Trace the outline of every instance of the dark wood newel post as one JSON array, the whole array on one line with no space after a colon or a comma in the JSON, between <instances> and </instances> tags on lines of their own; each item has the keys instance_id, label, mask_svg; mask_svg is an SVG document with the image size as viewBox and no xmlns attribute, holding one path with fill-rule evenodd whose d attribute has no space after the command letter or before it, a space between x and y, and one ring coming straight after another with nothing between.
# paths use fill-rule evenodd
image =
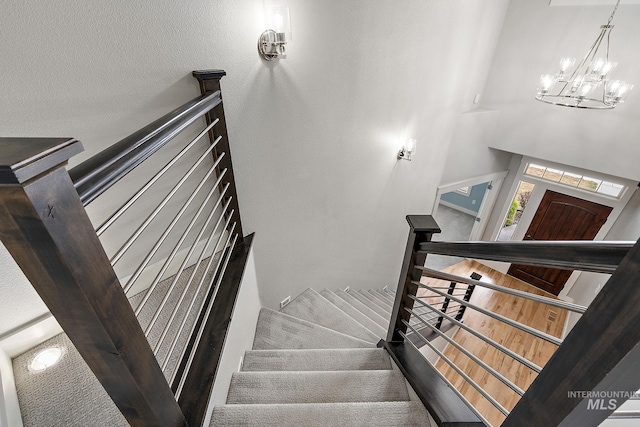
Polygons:
<instances>
[{"instance_id":1,"label":"dark wood newel post","mask_svg":"<svg viewBox=\"0 0 640 427\"><path fill-rule=\"evenodd\" d=\"M219 164L217 172L218 176L222 170L227 169L224 179L220 183L220 190L228 183L229 184L228 195L232 197L227 214L233 211L232 220L230 224L236 223L235 231L241 238L244 237L240 216L237 193L230 149L223 102L221 102L205 115L207 125L211 124L216 118L220 121L208 132L211 144L219 137L221 138L214 151L214 156L216 160L220 153L227 153ZM199 71L193 71L192 75L198 80L202 94L209 92L221 91L220 81L227 73L222 70L203 70Z\"/></svg>"},{"instance_id":2,"label":"dark wood newel post","mask_svg":"<svg viewBox=\"0 0 640 427\"><path fill-rule=\"evenodd\" d=\"M408 295L415 296L417 291L418 286L412 283L412 281L419 281L421 277L421 271L413 267L423 266L426 259L426 254L422 253L418 253L420 243L431 241L432 235L441 231L434 218L430 215L408 215L406 218L410 228L407 244L404 256L397 290L386 341L391 342L404 341L399 332L405 333L408 329L401 320L409 321L410 315L404 308L413 308L414 301Z\"/></svg>"},{"instance_id":3,"label":"dark wood newel post","mask_svg":"<svg viewBox=\"0 0 640 427\"><path fill-rule=\"evenodd\" d=\"M91 369L120 410L132 426L184 426L185 421L107 257L65 168L68 159L83 150L79 141L66 138L0 138L0 238Z\"/></svg>"}]
</instances>

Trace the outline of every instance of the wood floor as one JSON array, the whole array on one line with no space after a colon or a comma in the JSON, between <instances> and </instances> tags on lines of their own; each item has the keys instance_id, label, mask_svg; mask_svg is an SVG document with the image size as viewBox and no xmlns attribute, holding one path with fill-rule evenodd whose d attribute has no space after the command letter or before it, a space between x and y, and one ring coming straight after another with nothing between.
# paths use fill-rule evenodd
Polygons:
<instances>
[{"instance_id":1,"label":"wood floor","mask_svg":"<svg viewBox=\"0 0 640 427\"><path fill-rule=\"evenodd\" d=\"M567 314L565 310L477 286L470 302L494 312L557 337L561 338ZM557 346L468 308L464 315L464 324L526 358L539 366L543 367L556 350ZM463 330L458 330L452 339L525 391L535 378L536 373L493 347ZM508 410L512 409L520 398L517 394L452 345L447 345L443 353L476 382L489 394ZM503 274L474 261L468 260L442 270L450 273L469 278L472 272L477 272L483 276L482 281L554 298L554 296L512 277ZM450 367L444 360L438 360L436 366L492 425L499 426L506 417ZM423 277L422 282L434 286L448 286L448 282ZM429 291L421 289L418 296L429 296Z\"/></svg>"}]
</instances>

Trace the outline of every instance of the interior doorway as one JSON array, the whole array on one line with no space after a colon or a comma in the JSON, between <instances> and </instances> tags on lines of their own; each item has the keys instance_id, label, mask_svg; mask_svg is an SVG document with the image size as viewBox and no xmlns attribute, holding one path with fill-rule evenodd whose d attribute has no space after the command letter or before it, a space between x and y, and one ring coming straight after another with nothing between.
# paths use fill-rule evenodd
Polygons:
<instances>
[{"instance_id":1,"label":"interior doorway","mask_svg":"<svg viewBox=\"0 0 640 427\"><path fill-rule=\"evenodd\" d=\"M483 176L449 185L439 186L437 197L432 213L442 232L433 236L433 241L460 241L479 240L486 226L486 219L494 206L497 194L503 181L506 172ZM440 270L455 264L463 260L462 258L433 255L429 255L425 266Z\"/></svg>"},{"instance_id":2,"label":"interior doorway","mask_svg":"<svg viewBox=\"0 0 640 427\"><path fill-rule=\"evenodd\" d=\"M526 232L523 240L593 240L601 229L613 209L612 207L578 198L550 190L546 190L542 199ZM563 270L512 264L508 271L508 274L553 294L558 295L571 275L572 270Z\"/></svg>"}]
</instances>

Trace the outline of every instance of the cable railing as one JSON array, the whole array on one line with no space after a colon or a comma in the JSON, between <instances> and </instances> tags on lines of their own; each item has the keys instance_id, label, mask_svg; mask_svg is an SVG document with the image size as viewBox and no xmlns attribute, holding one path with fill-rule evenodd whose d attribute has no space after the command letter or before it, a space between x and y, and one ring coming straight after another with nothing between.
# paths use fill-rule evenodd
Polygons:
<instances>
[{"instance_id":1,"label":"cable railing","mask_svg":"<svg viewBox=\"0 0 640 427\"><path fill-rule=\"evenodd\" d=\"M0 237L108 393L131 425L198 425L203 419L202 397L210 392L221 353L211 350L211 339L222 340L213 347L222 347L229 323L220 319L214 305L232 311L251 240L243 238L219 81L224 71L195 72L202 94L66 172L66 160L83 150L79 142L72 139L0 139L0 172L0 195L1 200L13 199L12 209L3 211ZM115 194L125 198L96 229L83 208L101 198ZM25 214L35 220L24 222ZM200 381L195 389L193 377Z\"/></svg>"},{"instance_id":2,"label":"cable railing","mask_svg":"<svg viewBox=\"0 0 640 427\"><path fill-rule=\"evenodd\" d=\"M472 425L556 425L557 420L584 420L587 404L567 399L567 390L591 390L596 384L595 379L577 371L577 367L595 369L603 379L609 372L596 365L606 360L611 369L624 369L618 355L608 359L599 346L584 344L594 339L611 340L610 335L591 336L597 332L591 323L597 316L627 320L600 299L616 298L616 304L624 304L624 299L614 289L627 288L636 293L633 281L638 279L639 256L637 246L632 242L432 242L430 236L441 231L431 216L408 216L411 227L387 338L382 344L389 352L439 424L460 422ZM525 285L485 280L475 271L470 278L425 267L427 257L430 253L477 259L485 259L546 267L598 272L612 274L611 279L589 307L559 299ZM564 320L569 312L581 317L569 334L563 334ZM454 328L451 333L441 329L444 321ZM624 347L631 351L633 342L624 337ZM534 313L549 313L549 318L535 319ZM603 421L612 410L598 415ZM624 411L619 411L612 418L625 416ZM519 337L516 343L510 337Z\"/></svg>"}]
</instances>

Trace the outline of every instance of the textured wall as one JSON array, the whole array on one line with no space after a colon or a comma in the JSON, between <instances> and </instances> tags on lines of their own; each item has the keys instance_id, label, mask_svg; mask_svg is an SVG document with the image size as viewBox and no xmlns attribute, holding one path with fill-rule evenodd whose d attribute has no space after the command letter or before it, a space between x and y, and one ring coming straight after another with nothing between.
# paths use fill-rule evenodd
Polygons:
<instances>
[{"instance_id":1,"label":"textured wall","mask_svg":"<svg viewBox=\"0 0 640 427\"><path fill-rule=\"evenodd\" d=\"M263 28L262 1L129 1L65 0L33 6L18 0L4 0L0 16L1 90L1 134L21 136L73 136L84 142L87 151L73 162L91 155L197 94L197 87L190 74L192 69L223 68L228 72L223 87L245 230L258 232L254 251L262 301L272 308L288 294L294 296L308 286L382 286L396 282L407 231L405 214L427 212L432 207L457 114L472 108L474 94L481 92L508 0L403 1L401 5L383 1L290 1L293 35L286 60L267 64L258 57L255 44ZM401 137L417 138L419 146L413 162L397 161L395 155ZM33 304L34 298L18 298L10 304L25 306ZM10 285L2 280L0 291Z\"/></svg>"}]
</instances>

